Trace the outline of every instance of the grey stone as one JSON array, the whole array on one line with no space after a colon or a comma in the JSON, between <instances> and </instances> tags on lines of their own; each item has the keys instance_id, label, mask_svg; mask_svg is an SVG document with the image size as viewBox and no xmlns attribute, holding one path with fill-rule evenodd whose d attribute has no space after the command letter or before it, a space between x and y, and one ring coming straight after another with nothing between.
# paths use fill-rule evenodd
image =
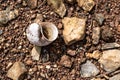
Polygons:
<instances>
[{"instance_id":1,"label":"grey stone","mask_svg":"<svg viewBox=\"0 0 120 80\"><path fill-rule=\"evenodd\" d=\"M81 65L81 69L80 74L81 72L81 77L90 77L95 76L100 72L97 68L91 61L87 61L86 63Z\"/></svg>"},{"instance_id":2,"label":"grey stone","mask_svg":"<svg viewBox=\"0 0 120 80\"><path fill-rule=\"evenodd\" d=\"M103 53L100 59L99 60L100 65L101 63L102 68L104 68L104 70L108 72L112 72L119 68L120 66L120 50L116 49L112 49L114 50L109 50L103 51Z\"/></svg>"}]
</instances>

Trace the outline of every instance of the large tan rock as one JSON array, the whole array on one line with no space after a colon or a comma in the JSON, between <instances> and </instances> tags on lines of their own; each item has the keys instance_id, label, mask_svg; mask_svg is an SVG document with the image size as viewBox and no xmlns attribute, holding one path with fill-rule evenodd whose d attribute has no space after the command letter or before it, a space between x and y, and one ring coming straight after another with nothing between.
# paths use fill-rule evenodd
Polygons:
<instances>
[{"instance_id":1,"label":"large tan rock","mask_svg":"<svg viewBox=\"0 0 120 80\"><path fill-rule=\"evenodd\" d=\"M76 17L68 18L70 17L65 17L62 21L62 22L64 25L63 35L65 43L68 45L69 45L75 42L83 39L85 34L85 31L86 19L81 19Z\"/></svg>"},{"instance_id":2,"label":"large tan rock","mask_svg":"<svg viewBox=\"0 0 120 80\"><path fill-rule=\"evenodd\" d=\"M96 3L92 0L77 0L79 6L83 8L85 11L91 11L95 4Z\"/></svg>"},{"instance_id":3,"label":"large tan rock","mask_svg":"<svg viewBox=\"0 0 120 80\"><path fill-rule=\"evenodd\" d=\"M102 66L102 69L103 67L105 71L110 72L114 71L120 67L120 50L116 49L112 49L114 50L109 50L103 51L103 54L99 60L99 61Z\"/></svg>"},{"instance_id":4,"label":"large tan rock","mask_svg":"<svg viewBox=\"0 0 120 80\"><path fill-rule=\"evenodd\" d=\"M23 74L28 70L24 67L26 66L21 62L15 62L13 66L8 70L7 76L12 79L15 80L19 80L19 78L20 78L22 74Z\"/></svg>"}]
</instances>

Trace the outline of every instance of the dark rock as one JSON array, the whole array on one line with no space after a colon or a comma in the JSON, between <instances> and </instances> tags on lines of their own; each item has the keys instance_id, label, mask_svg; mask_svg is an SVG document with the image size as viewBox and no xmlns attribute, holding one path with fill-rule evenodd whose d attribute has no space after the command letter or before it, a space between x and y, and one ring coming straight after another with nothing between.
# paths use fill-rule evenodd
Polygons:
<instances>
[{"instance_id":1,"label":"dark rock","mask_svg":"<svg viewBox=\"0 0 120 80\"><path fill-rule=\"evenodd\" d=\"M105 25L101 31L102 35L102 39L107 42L113 41L114 38L112 37L114 37L113 34L112 30L108 27L106 26Z\"/></svg>"}]
</instances>

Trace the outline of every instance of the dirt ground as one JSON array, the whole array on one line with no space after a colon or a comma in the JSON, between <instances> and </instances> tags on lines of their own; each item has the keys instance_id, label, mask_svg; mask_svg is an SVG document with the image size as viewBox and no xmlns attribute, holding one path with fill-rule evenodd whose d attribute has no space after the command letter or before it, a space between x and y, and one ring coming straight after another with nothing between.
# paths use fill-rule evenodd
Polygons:
<instances>
[{"instance_id":1,"label":"dirt ground","mask_svg":"<svg viewBox=\"0 0 120 80\"><path fill-rule=\"evenodd\" d=\"M82 8L79 7L77 3L71 4L64 2L67 9L67 13L66 13L65 17L79 17L79 18L83 17L87 18L86 27L86 34L85 38L81 41L79 41L69 46L65 45L62 34L63 28L64 27L60 28L59 27L58 25L62 23L61 21L62 19L55 13L54 12L50 6L45 2L47 0L38 0L38 7L35 9L31 9L27 6L22 6L24 5L20 2L23 0L0 0L0 10L4 10L8 7L12 9L18 9L19 11L19 16L13 20L9 22L3 26L0 26L0 30L2 31L2 34L0 34L0 80L12 80L6 76L7 72L9 69L7 67L9 63L13 63L17 61L21 61L21 62L25 63L26 68L28 71L25 76L25 80L90 80L90 78L84 78L80 77L80 64L86 60L85 53L88 52L92 52L95 50L100 50L101 52L101 44L104 44L108 42L115 42L120 43L120 27L118 31L118 25L120 25L120 0L95 0L95 4L96 4L93 9L89 12L85 12ZM33 46L28 40L25 34L26 30L26 29L30 23L32 23L35 18L37 13L39 13L43 15L43 21L48 21L53 23L57 26L58 26L59 31L59 35L57 39L51 44L42 48L41 57L39 61L35 61L31 59L31 57L30 53L33 47ZM113 35L112 39L106 41L101 38L100 39L99 44L95 45L92 44L92 30L94 26L90 27L91 23L95 18L95 13L101 13L104 15L105 19L102 26L100 26L104 31L104 26L108 26L112 31L112 35ZM61 57L67 53L67 50L74 50L78 53L73 57L66 54L72 59L73 63L71 68L67 68L61 65L60 66L60 61ZM100 68L99 63L95 60L92 61L95 63L100 70L100 74L104 74L105 72ZM52 69L46 69L45 65L50 65ZM31 64L27 64L27 61L31 61ZM30 72L31 68L33 70Z\"/></svg>"}]
</instances>

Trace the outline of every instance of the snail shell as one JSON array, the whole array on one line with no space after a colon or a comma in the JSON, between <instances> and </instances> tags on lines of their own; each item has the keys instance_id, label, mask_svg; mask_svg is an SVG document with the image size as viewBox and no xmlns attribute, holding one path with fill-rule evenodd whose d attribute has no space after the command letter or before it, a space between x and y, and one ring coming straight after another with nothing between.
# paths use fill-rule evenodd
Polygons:
<instances>
[{"instance_id":1,"label":"snail shell","mask_svg":"<svg viewBox=\"0 0 120 80\"><path fill-rule=\"evenodd\" d=\"M29 26L26 30L27 37L29 41L33 44L37 45L38 46L45 46L49 44L55 40L57 38L58 34L58 30L56 26L52 23L48 22L41 22L40 24L34 23L33 23L30 25Z\"/></svg>"}]
</instances>

